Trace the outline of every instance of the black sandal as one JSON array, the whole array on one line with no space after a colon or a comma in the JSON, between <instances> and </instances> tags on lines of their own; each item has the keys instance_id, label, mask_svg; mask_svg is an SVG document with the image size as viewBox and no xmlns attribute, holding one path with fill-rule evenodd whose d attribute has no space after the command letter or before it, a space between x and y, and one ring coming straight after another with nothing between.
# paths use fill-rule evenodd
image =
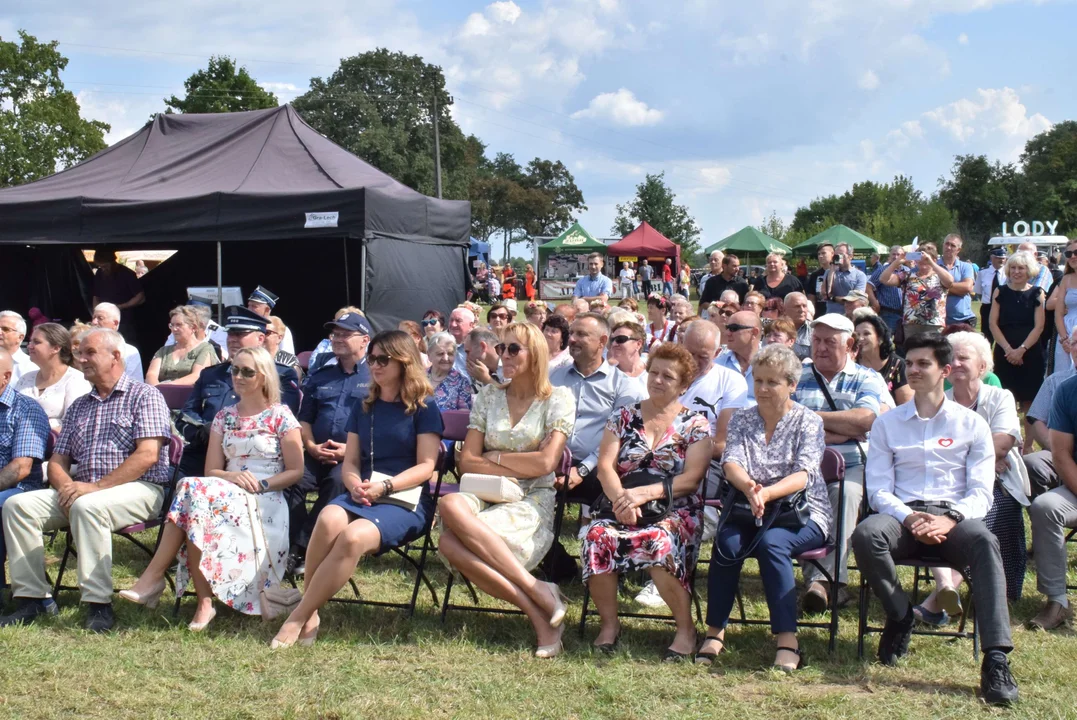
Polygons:
<instances>
[{"instance_id":1,"label":"black sandal","mask_svg":"<svg viewBox=\"0 0 1077 720\"><path fill-rule=\"evenodd\" d=\"M693 652L683 653L674 650L671 648L667 648L663 656L662 662L667 663L675 663L680 662L691 656ZM698 634L693 642L693 647L698 639Z\"/></svg>"},{"instance_id":2,"label":"black sandal","mask_svg":"<svg viewBox=\"0 0 1077 720\"><path fill-rule=\"evenodd\" d=\"M714 636L706 636L701 646L701 650L696 652L694 660L695 664L711 666L715 661L718 655L724 652L724 639ZM702 645L711 640L716 641L722 645L717 652L702 652Z\"/></svg>"},{"instance_id":3,"label":"black sandal","mask_svg":"<svg viewBox=\"0 0 1077 720\"><path fill-rule=\"evenodd\" d=\"M619 631L611 643L594 644L593 647L602 653L608 655L614 654L618 649L621 636L621 631Z\"/></svg>"},{"instance_id":4,"label":"black sandal","mask_svg":"<svg viewBox=\"0 0 1077 720\"><path fill-rule=\"evenodd\" d=\"M771 666L775 669L777 669L789 674L804 667L804 658L799 648L796 649L788 647L780 646L775 651L785 651L794 653L798 658L797 664L793 667L782 665L776 663Z\"/></svg>"}]
</instances>

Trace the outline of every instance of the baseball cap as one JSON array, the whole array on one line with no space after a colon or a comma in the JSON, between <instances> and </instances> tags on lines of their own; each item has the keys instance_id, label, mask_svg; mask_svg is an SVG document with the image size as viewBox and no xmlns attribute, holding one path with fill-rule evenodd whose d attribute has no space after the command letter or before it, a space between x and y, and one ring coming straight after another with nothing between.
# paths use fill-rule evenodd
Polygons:
<instances>
[{"instance_id":1,"label":"baseball cap","mask_svg":"<svg viewBox=\"0 0 1077 720\"><path fill-rule=\"evenodd\" d=\"M829 327L838 331L852 334L855 329L851 320L843 315L835 313L828 313L814 320L810 325L813 329L821 325Z\"/></svg>"},{"instance_id":2,"label":"baseball cap","mask_svg":"<svg viewBox=\"0 0 1077 720\"><path fill-rule=\"evenodd\" d=\"M838 300L843 302L856 300L861 301L868 302L869 298L865 291L857 289L853 289L848 294L843 297L837 298Z\"/></svg>"},{"instance_id":3,"label":"baseball cap","mask_svg":"<svg viewBox=\"0 0 1077 720\"><path fill-rule=\"evenodd\" d=\"M365 317L356 313L353 312L349 313L345 313L335 320L325 323L324 327L330 330L336 327L350 331L356 331L369 336L372 334L372 329Z\"/></svg>"}]
</instances>

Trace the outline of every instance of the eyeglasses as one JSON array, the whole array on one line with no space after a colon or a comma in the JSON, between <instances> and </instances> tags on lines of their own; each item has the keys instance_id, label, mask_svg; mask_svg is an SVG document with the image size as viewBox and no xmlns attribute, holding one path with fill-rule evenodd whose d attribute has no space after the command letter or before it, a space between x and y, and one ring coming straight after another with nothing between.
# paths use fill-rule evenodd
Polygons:
<instances>
[{"instance_id":1,"label":"eyeglasses","mask_svg":"<svg viewBox=\"0 0 1077 720\"><path fill-rule=\"evenodd\" d=\"M428 327L437 325L441 322L436 318L432 318L421 321L421 325L424 327Z\"/></svg>"},{"instance_id":2,"label":"eyeglasses","mask_svg":"<svg viewBox=\"0 0 1077 720\"><path fill-rule=\"evenodd\" d=\"M356 331L332 331L329 335L330 339L335 340L348 340L360 333Z\"/></svg>"},{"instance_id":3,"label":"eyeglasses","mask_svg":"<svg viewBox=\"0 0 1077 720\"><path fill-rule=\"evenodd\" d=\"M499 343L493 348L498 356L502 356L506 354L510 357L515 357L520 353L523 348L523 346L518 343L512 343L507 345L504 343Z\"/></svg>"},{"instance_id":4,"label":"eyeglasses","mask_svg":"<svg viewBox=\"0 0 1077 720\"><path fill-rule=\"evenodd\" d=\"M619 336L615 336L611 337L610 342L617 344L623 344L629 341L638 340L638 339L631 335L623 335Z\"/></svg>"},{"instance_id":5,"label":"eyeglasses","mask_svg":"<svg viewBox=\"0 0 1077 720\"><path fill-rule=\"evenodd\" d=\"M246 379L252 379L258 375L258 371L254 368L235 366L237 365L231 365L230 372L233 377L239 377L241 376Z\"/></svg>"},{"instance_id":6,"label":"eyeglasses","mask_svg":"<svg viewBox=\"0 0 1077 720\"><path fill-rule=\"evenodd\" d=\"M749 330L756 329L752 326L740 324L731 323L726 325L726 329L730 332L738 332L744 330Z\"/></svg>"},{"instance_id":7,"label":"eyeglasses","mask_svg":"<svg viewBox=\"0 0 1077 720\"><path fill-rule=\"evenodd\" d=\"M1069 259L1077 255L1077 250L1067 250L1063 252L1063 254L1065 258Z\"/></svg>"},{"instance_id":8,"label":"eyeglasses","mask_svg":"<svg viewBox=\"0 0 1077 720\"><path fill-rule=\"evenodd\" d=\"M730 310L724 310L719 313L722 317L731 317L734 313L734 311Z\"/></svg>"},{"instance_id":9,"label":"eyeglasses","mask_svg":"<svg viewBox=\"0 0 1077 720\"><path fill-rule=\"evenodd\" d=\"M379 367L383 368L387 367L394 358L388 355L369 355L368 357L370 363Z\"/></svg>"},{"instance_id":10,"label":"eyeglasses","mask_svg":"<svg viewBox=\"0 0 1077 720\"><path fill-rule=\"evenodd\" d=\"M489 319L500 319L507 320L510 314L507 313L493 313L488 316Z\"/></svg>"},{"instance_id":11,"label":"eyeglasses","mask_svg":"<svg viewBox=\"0 0 1077 720\"><path fill-rule=\"evenodd\" d=\"M168 326L169 329L175 331L186 326L182 323L169 323Z\"/></svg>"}]
</instances>

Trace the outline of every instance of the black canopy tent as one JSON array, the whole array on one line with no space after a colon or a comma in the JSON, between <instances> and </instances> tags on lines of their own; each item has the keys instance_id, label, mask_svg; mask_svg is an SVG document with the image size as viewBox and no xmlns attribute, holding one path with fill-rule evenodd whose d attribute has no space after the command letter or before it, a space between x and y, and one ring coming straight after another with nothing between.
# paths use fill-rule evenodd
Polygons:
<instances>
[{"instance_id":1,"label":"black canopy tent","mask_svg":"<svg viewBox=\"0 0 1077 720\"><path fill-rule=\"evenodd\" d=\"M297 347L311 347L322 334L321 323L343 304L359 304L377 329L393 328L403 318L417 319L429 307L447 312L466 297L471 204L430 198L412 190L318 134L288 105L273 109L229 114L159 115L137 133L76 166L39 181L0 191L0 305L25 312L36 304L49 317L88 317L91 285L88 268L76 248L105 244L116 248L153 245L178 251L142 279L148 302L135 313L139 336L146 348L164 337L167 307L186 301L186 286L241 286L245 294L260 283L282 296L277 310L296 334Z\"/></svg>"}]
</instances>

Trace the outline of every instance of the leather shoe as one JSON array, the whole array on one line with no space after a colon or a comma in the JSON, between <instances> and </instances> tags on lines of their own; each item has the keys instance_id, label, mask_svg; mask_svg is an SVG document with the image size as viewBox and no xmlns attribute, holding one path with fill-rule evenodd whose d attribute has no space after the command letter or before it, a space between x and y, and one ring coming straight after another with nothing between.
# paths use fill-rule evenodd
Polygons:
<instances>
[{"instance_id":1,"label":"leather shoe","mask_svg":"<svg viewBox=\"0 0 1077 720\"><path fill-rule=\"evenodd\" d=\"M88 607L88 612L85 624L85 628L90 631L96 633L103 633L112 629L115 620L113 610L111 603L87 603Z\"/></svg>"},{"instance_id":2,"label":"leather shoe","mask_svg":"<svg viewBox=\"0 0 1077 720\"><path fill-rule=\"evenodd\" d=\"M808 587L802 598L801 605L804 614L817 614L825 612L829 607L829 603L828 584L821 582L812 582Z\"/></svg>"},{"instance_id":3,"label":"leather shoe","mask_svg":"<svg viewBox=\"0 0 1077 720\"><path fill-rule=\"evenodd\" d=\"M899 658L907 654L915 620L911 604L904 618L898 622L887 618L879 643L878 656L880 662L888 666L895 666Z\"/></svg>"},{"instance_id":4,"label":"leather shoe","mask_svg":"<svg viewBox=\"0 0 1077 720\"><path fill-rule=\"evenodd\" d=\"M1063 606L1059 603L1055 601L1049 601L1041 610L1037 615L1028 622L1028 627L1032 630L1051 630L1056 628L1065 623L1070 614L1069 608Z\"/></svg>"},{"instance_id":5,"label":"leather shoe","mask_svg":"<svg viewBox=\"0 0 1077 720\"><path fill-rule=\"evenodd\" d=\"M0 627L30 624L40 615L55 615L59 612L56 603L34 598L16 598L18 605L15 611L8 615L0 617Z\"/></svg>"},{"instance_id":6,"label":"leather shoe","mask_svg":"<svg viewBox=\"0 0 1077 720\"><path fill-rule=\"evenodd\" d=\"M1006 654L999 650L991 650L986 653L981 668L981 691L984 701L991 705L1009 705L1018 700L1018 687L1010 670Z\"/></svg>"}]
</instances>

